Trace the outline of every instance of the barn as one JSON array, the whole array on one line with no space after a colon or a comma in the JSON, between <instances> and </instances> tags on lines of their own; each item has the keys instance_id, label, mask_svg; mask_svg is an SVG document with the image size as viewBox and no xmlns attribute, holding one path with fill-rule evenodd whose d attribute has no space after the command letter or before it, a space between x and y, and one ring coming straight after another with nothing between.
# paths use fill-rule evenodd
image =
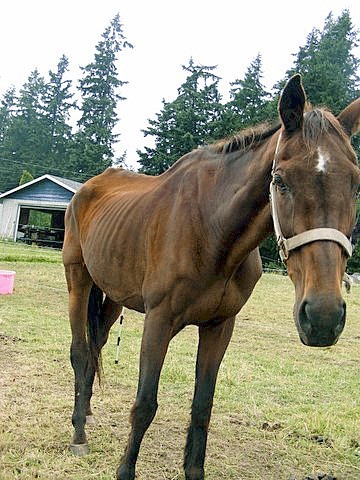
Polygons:
<instances>
[{"instance_id":1,"label":"barn","mask_svg":"<svg viewBox=\"0 0 360 480\"><path fill-rule=\"evenodd\" d=\"M0 194L0 238L4 238L31 244L61 248L64 236L64 216L66 208L74 194L82 184L78 182L56 176L45 174L22 185Z\"/></svg>"}]
</instances>

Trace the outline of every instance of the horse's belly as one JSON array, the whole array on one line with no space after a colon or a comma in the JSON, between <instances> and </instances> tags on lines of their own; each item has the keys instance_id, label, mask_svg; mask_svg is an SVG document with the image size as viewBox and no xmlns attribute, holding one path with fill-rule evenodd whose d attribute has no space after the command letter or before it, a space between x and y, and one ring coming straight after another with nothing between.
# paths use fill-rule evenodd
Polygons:
<instances>
[{"instance_id":1,"label":"horse's belly","mask_svg":"<svg viewBox=\"0 0 360 480\"><path fill-rule=\"evenodd\" d=\"M96 263L86 262L89 273L96 285L112 300L117 303L120 303L128 308L143 312L144 310L144 304L141 292L142 279L136 274L130 268L113 261L110 263L104 259Z\"/></svg>"}]
</instances>

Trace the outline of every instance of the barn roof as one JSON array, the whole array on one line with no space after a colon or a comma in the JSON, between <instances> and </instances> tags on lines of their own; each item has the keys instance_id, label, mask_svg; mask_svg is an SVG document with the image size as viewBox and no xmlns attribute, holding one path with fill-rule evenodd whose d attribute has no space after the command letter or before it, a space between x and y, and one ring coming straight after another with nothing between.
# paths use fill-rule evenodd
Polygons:
<instances>
[{"instance_id":1,"label":"barn roof","mask_svg":"<svg viewBox=\"0 0 360 480\"><path fill-rule=\"evenodd\" d=\"M19 186L0 194L0 199L8 196L25 189L36 184L45 180L50 181L57 185L74 194L83 184L75 181L60 177L48 174L45 174L28 182L24 184Z\"/></svg>"}]
</instances>

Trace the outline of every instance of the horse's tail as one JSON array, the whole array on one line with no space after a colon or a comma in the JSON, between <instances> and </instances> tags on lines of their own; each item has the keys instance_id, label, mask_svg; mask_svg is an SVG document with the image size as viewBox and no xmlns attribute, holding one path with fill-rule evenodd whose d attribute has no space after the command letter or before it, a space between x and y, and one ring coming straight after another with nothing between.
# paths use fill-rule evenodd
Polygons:
<instances>
[{"instance_id":1,"label":"horse's tail","mask_svg":"<svg viewBox=\"0 0 360 480\"><path fill-rule=\"evenodd\" d=\"M102 290L93 283L89 297L88 308L88 330L87 334L91 361L100 381L101 381L103 369L102 370L101 347L99 344L99 331L101 327L102 315L102 310L104 298Z\"/></svg>"}]
</instances>

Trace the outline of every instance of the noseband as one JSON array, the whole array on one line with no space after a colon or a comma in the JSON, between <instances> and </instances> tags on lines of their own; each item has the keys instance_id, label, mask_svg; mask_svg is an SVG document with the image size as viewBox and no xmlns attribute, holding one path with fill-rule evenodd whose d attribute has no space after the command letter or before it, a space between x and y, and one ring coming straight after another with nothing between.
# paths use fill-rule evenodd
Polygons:
<instances>
[{"instance_id":1,"label":"noseband","mask_svg":"<svg viewBox=\"0 0 360 480\"><path fill-rule=\"evenodd\" d=\"M320 240L332 241L338 243L349 257L352 255L352 245L350 241L343 233L336 229L330 228L314 228L293 236L289 238L285 238L282 232L279 219L276 198L275 171L276 165L276 159L278 154L281 137L281 132L280 132L277 143L272 168L272 180L270 186L270 200L271 212L273 220L275 234L279 250L279 256L284 263L288 258L291 251L309 243Z\"/></svg>"}]
</instances>

